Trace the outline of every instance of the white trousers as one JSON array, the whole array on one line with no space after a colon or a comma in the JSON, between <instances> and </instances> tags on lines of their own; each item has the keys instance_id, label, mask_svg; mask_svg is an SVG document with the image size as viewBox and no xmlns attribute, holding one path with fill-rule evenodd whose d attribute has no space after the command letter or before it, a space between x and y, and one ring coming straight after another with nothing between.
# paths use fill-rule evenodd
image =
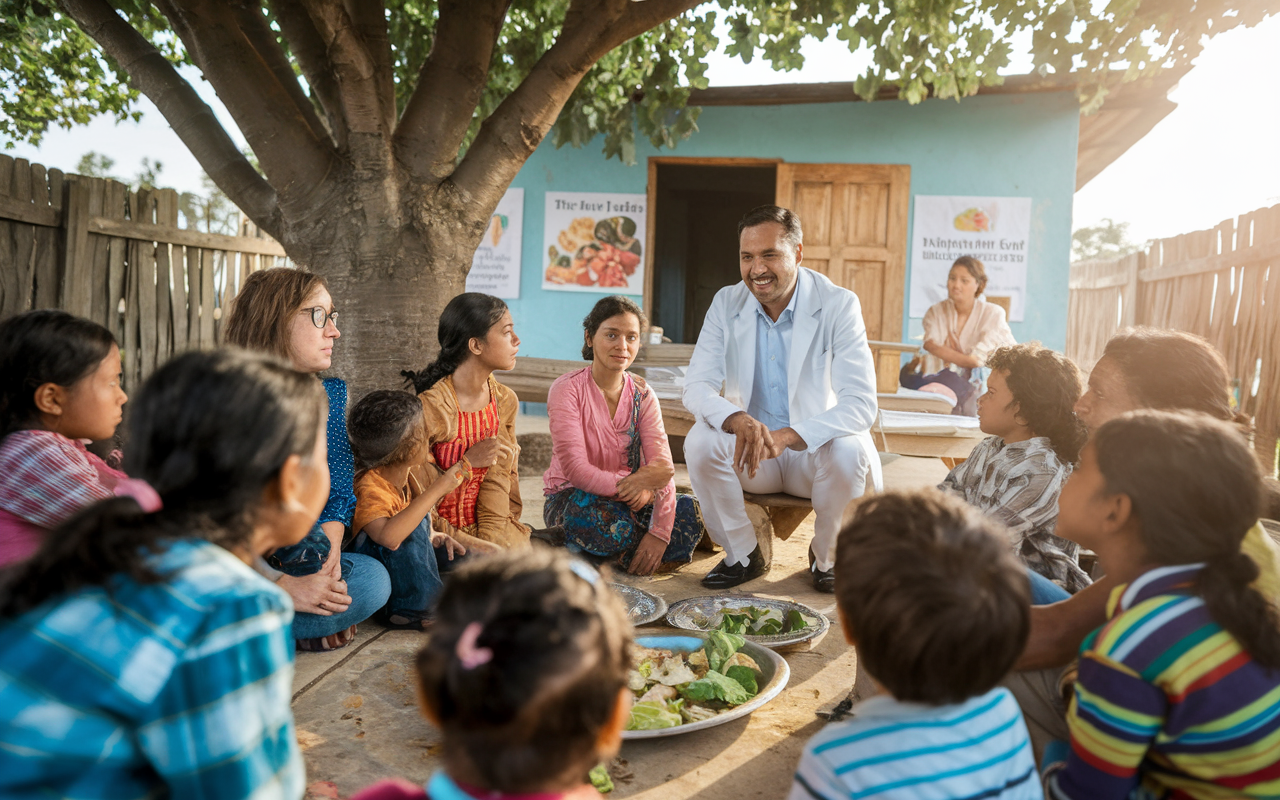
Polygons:
<instances>
[{"instance_id":1,"label":"white trousers","mask_svg":"<svg viewBox=\"0 0 1280 800\"><path fill-rule=\"evenodd\" d=\"M726 550L726 564L745 564L757 544L754 528L747 516L743 491L762 494L783 492L812 500L815 512L815 534L811 545L816 569L825 571L833 568L836 540L843 512L850 501L863 495L869 488L880 491L883 485L880 461L869 432L833 439L812 452L788 450L774 458L762 462L754 478L734 470L733 463L736 437L698 421L686 436L684 451L692 488L699 501L703 518L712 540Z\"/></svg>"}]
</instances>

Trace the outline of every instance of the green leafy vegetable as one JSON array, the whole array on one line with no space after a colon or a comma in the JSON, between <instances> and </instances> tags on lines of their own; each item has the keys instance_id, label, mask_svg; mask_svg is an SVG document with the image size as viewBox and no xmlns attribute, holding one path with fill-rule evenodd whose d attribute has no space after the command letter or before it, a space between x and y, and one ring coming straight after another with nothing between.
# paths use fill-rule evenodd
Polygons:
<instances>
[{"instance_id":1,"label":"green leafy vegetable","mask_svg":"<svg viewBox=\"0 0 1280 800\"><path fill-rule=\"evenodd\" d=\"M743 685L736 680L715 671L711 671L703 678L688 684L680 689L685 698L694 703L704 703L709 701L718 700L731 705L739 705L748 701L752 696Z\"/></svg>"},{"instance_id":2,"label":"green leafy vegetable","mask_svg":"<svg viewBox=\"0 0 1280 800\"><path fill-rule=\"evenodd\" d=\"M611 777L605 764L600 764L590 770L589 777L590 782L600 793L605 794L612 792L615 788Z\"/></svg>"},{"instance_id":3,"label":"green leafy vegetable","mask_svg":"<svg viewBox=\"0 0 1280 800\"><path fill-rule=\"evenodd\" d=\"M669 711L665 703L652 701L633 704L625 730L654 730L675 727L681 724L682 720L680 714Z\"/></svg>"},{"instance_id":4,"label":"green leafy vegetable","mask_svg":"<svg viewBox=\"0 0 1280 800\"><path fill-rule=\"evenodd\" d=\"M705 644L705 650L710 670L720 672L724 662L745 645L745 638L740 635L718 631L714 631L709 634Z\"/></svg>"},{"instance_id":5,"label":"green leafy vegetable","mask_svg":"<svg viewBox=\"0 0 1280 800\"><path fill-rule=\"evenodd\" d=\"M800 611L793 609L787 613L787 631L792 632L802 630L809 627L809 624Z\"/></svg>"},{"instance_id":6,"label":"green leafy vegetable","mask_svg":"<svg viewBox=\"0 0 1280 800\"><path fill-rule=\"evenodd\" d=\"M729 666L726 672L726 676L740 684L748 693L752 698L759 692L755 673L751 668L741 665Z\"/></svg>"},{"instance_id":7,"label":"green leafy vegetable","mask_svg":"<svg viewBox=\"0 0 1280 800\"><path fill-rule=\"evenodd\" d=\"M728 633L754 635L775 635L802 630L810 626L801 612L793 609L784 616L780 609L746 606L737 608L727 608L721 611L721 620L716 630Z\"/></svg>"}]
</instances>

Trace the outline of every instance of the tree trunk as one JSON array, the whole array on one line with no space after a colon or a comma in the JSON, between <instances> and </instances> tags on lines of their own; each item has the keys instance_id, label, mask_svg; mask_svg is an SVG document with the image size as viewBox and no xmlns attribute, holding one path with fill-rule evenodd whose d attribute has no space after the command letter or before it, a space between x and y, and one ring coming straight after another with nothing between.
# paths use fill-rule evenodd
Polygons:
<instances>
[{"instance_id":1,"label":"tree trunk","mask_svg":"<svg viewBox=\"0 0 1280 800\"><path fill-rule=\"evenodd\" d=\"M440 314L447 302L465 289L465 276L493 208L449 199L446 185L413 202L399 202L403 194L391 192L392 198L369 196L367 184L351 183L352 190L365 196L338 214L331 213L311 226L288 226L282 243L298 265L325 277L339 315L340 338L335 344L331 375L348 381L351 403L374 389L403 388L402 369L422 370L438 352L437 327Z\"/></svg>"}]
</instances>

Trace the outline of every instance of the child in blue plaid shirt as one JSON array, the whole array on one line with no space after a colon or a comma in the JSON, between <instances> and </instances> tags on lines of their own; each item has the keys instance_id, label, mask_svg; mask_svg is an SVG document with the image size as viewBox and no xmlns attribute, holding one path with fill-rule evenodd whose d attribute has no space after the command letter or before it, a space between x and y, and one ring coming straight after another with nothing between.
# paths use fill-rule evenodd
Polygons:
<instances>
[{"instance_id":1,"label":"child in blue plaid shirt","mask_svg":"<svg viewBox=\"0 0 1280 800\"><path fill-rule=\"evenodd\" d=\"M268 358L239 351L187 352L160 368L131 403L127 471L155 489L94 504L50 536L31 559L0 574L0 758L0 796L7 798L102 798L172 797L186 799L301 798L305 777L290 710L293 671L292 606L287 595L251 566L269 549L295 543L311 529L328 497L329 480L325 454L325 396L318 382Z\"/></svg>"}]
</instances>

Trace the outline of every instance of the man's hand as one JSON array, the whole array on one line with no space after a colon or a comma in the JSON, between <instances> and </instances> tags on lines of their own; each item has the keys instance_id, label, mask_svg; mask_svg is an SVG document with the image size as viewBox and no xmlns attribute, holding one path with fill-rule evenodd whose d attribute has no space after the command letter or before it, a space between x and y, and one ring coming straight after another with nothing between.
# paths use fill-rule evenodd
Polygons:
<instances>
[{"instance_id":1,"label":"man's hand","mask_svg":"<svg viewBox=\"0 0 1280 800\"><path fill-rule=\"evenodd\" d=\"M291 596L296 612L327 616L346 611L351 603L351 598L347 593L346 583L340 579L336 580L323 568L321 571L308 576L296 577L285 574L278 579L277 585Z\"/></svg>"},{"instance_id":2,"label":"man's hand","mask_svg":"<svg viewBox=\"0 0 1280 800\"><path fill-rule=\"evenodd\" d=\"M776 456L772 434L766 426L742 410L729 416L722 425L724 431L735 435L736 439L733 463L735 470L741 472L745 471L749 478L754 478L762 461Z\"/></svg>"},{"instance_id":3,"label":"man's hand","mask_svg":"<svg viewBox=\"0 0 1280 800\"><path fill-rule=\"evenodd\" d=\"M807 449L807 444L793 428L787 427L771 432L774 447L770 457L775 458L788 449L802 451Z\"/></svg>"},{"instance_id":4,"label":"man's hand","mask_svg":"<svg viewBox=\"0 0 1280 800\"><path fill-rule=\"evenodd\" d=\"M628 573L639 575L651 575L659 565L668 543L653 534L646 534L642 539L635 552L628 566Z\"/></svg>"}]
</instances>

